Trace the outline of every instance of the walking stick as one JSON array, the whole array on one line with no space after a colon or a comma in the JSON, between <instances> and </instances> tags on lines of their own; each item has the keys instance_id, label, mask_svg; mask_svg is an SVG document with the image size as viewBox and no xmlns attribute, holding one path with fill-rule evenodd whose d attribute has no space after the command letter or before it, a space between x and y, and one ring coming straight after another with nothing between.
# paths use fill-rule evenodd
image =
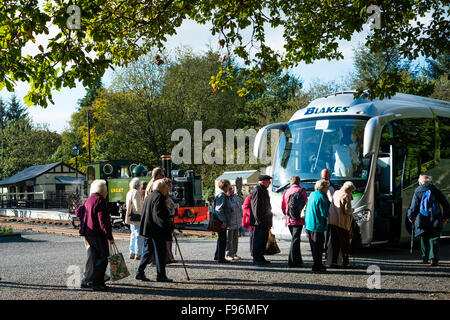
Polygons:
<instances>
[{"instance_id":1,"label":"walking stick","mask_svg":"<svg viewBox=\"0 0 450 320\"><path fill-rule=\"evenodd\" d=\"M182 256L182 254L176 237L175 233L173 233L174 238L176 243L176 245L178 248L183 265L187 278L188 282L190 279L188 275L184 260Z\"/></svg>"},{"instance_id":2,"label":"walking stick","mask_svg":"<svg viewBox=\"0 0 450 320\"><path fill-rule=\"evenodd\" d=\"M411 233L411 237L410 250L410 254L414 253L413 252L414 235L414 229L412 225Z\"/></svg>"}]
</instances>

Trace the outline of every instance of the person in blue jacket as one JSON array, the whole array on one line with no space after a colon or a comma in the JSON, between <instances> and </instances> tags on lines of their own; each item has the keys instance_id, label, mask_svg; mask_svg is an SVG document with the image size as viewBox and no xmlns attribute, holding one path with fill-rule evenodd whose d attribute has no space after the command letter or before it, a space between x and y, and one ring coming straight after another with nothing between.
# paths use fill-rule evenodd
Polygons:
<instances>
[{"instance_id":1,"label":"person in blue jacket","mask_svg":"<svg viewBox=\"0 0 450 320\"><path fill-rule=\"evenodd\" d=\"M428 261L431 260L431 266L437 266L439 261L439 244L441 232L442 232L443 224L448 222L450 211L450 207L446 198L438 188L432 184L432 177L422 174L419 176L419 187L417 187L414 193L411 205L407 213L408 220L413 224L414 234L416 237L420 237L421 245L421 251L423 263L428 264ZM433 215L432 213L425 215L419 211L421 211L422 199L424 195L429 189L434 198L436 204L441 205L443 210L438 209L439 214Z\"/></svg>"},{"instance_id":2,"label":"person in blue jacket","mask_svg":"<svg viewBox=\"0 0 450 320\"><path fill-rule=\"evenodd\" d=\"M214 202L214 209L213 213L217 219L222 222L222 231L218 233L218 237L216 249L215 253L214 258L218 263L226 263L231 262L225 258L227 239L227 228L231 223L231 213L232 209L229 198L227 193L231 187L232 189L231 182L227 179L223 179L218 182L219 191L216 196Z\"/></svg>"},{"instance_id":3,"label":"person in blue jacket","mask_svg":"<svg viewBox=\"0 0 450 320\"><path fill-rule=\"evenodd\" d=\"M313 260L313 265L312 269L313 273L321 273L326 272L326 269L322 262L322 256L324 248L325 234L328 228L327 219L329 215L329 207L330 205L327 196L328 189L330 185L328 181L322 179L317 181L314 188L315 192L311 193L306 206L305 213L305 227L310 243Z\"/></svg>"}]
</instances>

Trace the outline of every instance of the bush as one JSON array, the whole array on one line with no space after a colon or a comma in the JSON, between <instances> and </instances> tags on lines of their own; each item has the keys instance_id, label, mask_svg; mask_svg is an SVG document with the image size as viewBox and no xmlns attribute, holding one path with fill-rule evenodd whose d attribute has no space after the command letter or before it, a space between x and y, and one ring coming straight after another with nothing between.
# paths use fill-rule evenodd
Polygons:
<instances>
[{"instance_id":1,"label":"bush","mask_svg":"<svg viewBox=\"0 0 450 320\"><path fill-rule=\"evenodd\" d=\"M9 234L13 233L13 230L11 226L6 227L2 226L0 226L0 234Z\"/></svg>"}]
</instances>

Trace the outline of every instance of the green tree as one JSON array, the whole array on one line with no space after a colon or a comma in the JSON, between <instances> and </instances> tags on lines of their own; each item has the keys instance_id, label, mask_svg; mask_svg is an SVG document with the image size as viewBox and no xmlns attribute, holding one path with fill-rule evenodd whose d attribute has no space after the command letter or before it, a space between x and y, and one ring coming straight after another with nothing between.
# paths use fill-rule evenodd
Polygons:
<instances>
[{"instance_id":1,"label":"green tree","mask_svg":"<svg viewBox=\"0 0 450 320\"><path fill-rule=\"evenodd\" d=\"M228 68L226 56L234 55L242 59L249 68L244 71L249 79L239 91L242 95L260 89L259 82L263 75L290 68L301 62L309 63L319 59L340 59L344 56L339 50L338 40L350 40L353 33L362 31L368 20L368 9L374 2L370 0L303 1L236 1L232 0L222 1L203 0L195 1L172 0L153 2L134 0L80 0L75 3L80 10L79 14L66 12L71 2L62 0L48 1L42 6L38 1L1 0L0 5L0 50L2 54L0 61L0 89L5 87L12 92L16 80L31 83L31 88L25 99L28 105L37 104L45 107L50 100L53 104L51 90L74 86L77 79L86 87L98 82L109 67L126 65L154 48L163 49L169 36L174 35L183 22L189 19L201 24L211 23L211 34L217 36L224 53L222 59L225 63L210 83L215 89L232 85L234 73ZM365 43L373 52L382 52L399 43L400 55L411 60L421 56L435 58L448 46L448 1L419 0L406 0L392 1L380 0L375 2L381 9L381 26L367 36ZM395 73L385 77L386 84L378 87L374 82L368 89L368 96L389 96L398 91ZM266 33L267 28L278 30L283 36L285 52L279 52L267 44ZM45 46L36 40L38 36L48 35L50 24L58 29L55 36L51 36ZM33 46L37 53L33 55L22 56L23 48L28 45ZM429 24L420 23L417 19L431 13L431 20Z\"/></svg>"},{"instance_id":2,"label":"green tree","mask_svg":"<svg viewBox=\"0 0 450 320\"><path fill-rule=\"evenodd\" d=\"M450 101L450 85L449 74L444 74L436 81L433 93L429 96L432 98Z\"/></svg>"},{"instance_id":3,"label":"green tree","mask_svg":"<svg viewBox=\"0 0 450 320\"><path fill-rule=\"evenodd\" d=\"M450 72L450 51L448 51L441 54L435 59L426 59L427 65L427 67L423 70L426 76L432 79L438 80L436 79L438 79L443 75Z\"/></svg>"},{"instance_id":4,"label":"green tree","mask_svg":"<svg viewBox=\"0 0 450 320\"><path fill-rule=\"evenodd\" d=\"M354 50L355 54L354 63L355 72L354 77L354 85L357 91L361 92L366 88L378 88L378 90L387 92L394 88L399 92L423 96L428 96L433 92L434 82L414 71L409 60L402 58L399 48L395 46L381 52L372 52L370 49L360 45L358 48ZM385 94L381 94L382 99ZM394 82L395 86L391 88Z\"/></svg>"},{"instance_id":5,"label":"green tree","mask_svg":"<svg viewBox=\"0 0 450 320\"><path fill-rule=\"evenodd\" d=\"M6 111L5 117L6 121L24 119L28 117L28 112L25 106L23 106L17 98L15 94L13 94L10 99L9 103L8 108Z\"/></svg>"},{"instance_id":6,"label":"green tree","mask_svg":"<svg viewBox=\"0 0 450 320\"><path fill-rule=\"evenodd\" d=\"M61 143L61 139L59 134L50 131L45 127L34 127L28 119L21 119L8 122L3 132L4 149L4 156L1 163L3 179L12 175L32 165L44 164L50 162L53 154Z\"/></svg>"},{"instance_id":7,"label":"green tree","mask_svg":"<svg viewBox=\"0 0 450 320\"><path fill-rule=\"evenodd\" d=\"M7 107L5 103L4 103L2 98L0 96L0 129L2 130L5 128L7 120Z\"/></svg>"}]
</instances>

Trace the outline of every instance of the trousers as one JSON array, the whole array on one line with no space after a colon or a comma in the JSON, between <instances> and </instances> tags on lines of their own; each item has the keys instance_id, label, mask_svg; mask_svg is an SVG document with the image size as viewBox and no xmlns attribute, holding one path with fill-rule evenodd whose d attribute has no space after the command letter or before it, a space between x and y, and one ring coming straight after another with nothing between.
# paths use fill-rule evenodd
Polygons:
<instances>
[{"instance_id":1,"label":"trousers","mask_svg":"<svg viewBox=\"0 0 450 320\"><path fill-rule=\"evenodd\" d=\"M301 250L301 234L303 226L304 225L299 225L297 226L288 226L291 234L292 236L289 254L288 260L288 264L289 266L293 266L298 265L302 263Z\"/></svg>"},{"instance_id":2,"label":"trousers","mask_svg":"<svg viewBox=\"0 0 450 320\"><path fill-rule=\"evenodd\" d=\"M144 275L146 266L151 262L152 256L154 254L156 262L157 279L163 279L167 278L165 269L166 263L167 245L165 240L161 240L144 237L144 245L143 254L141 258L140 263L136 275Z\"/></svg>"},{"instance_id":3,"label":"trousers","mask_svg":"<svg viewBox=\"0 0 450 320\"><path fill-rule=\"evenodd\" d=\"M307 230L307 234L309 239L311 249L313 260L313 268L312 268L314 271L319 270L324 267L322 261L322 256L324 248L325 236L324 232L314 232Z\"/></svg>"},{"instance_id":4,"label":"trousers","mask_svg":"<svg viewBox=\"0 0 450 320\"><path fill-rule=\"evenodd\" d=\"M252 252L253 260L254 262L258 262L265 261L264 254L268 239L269 228L265 226L255 226L254 230L253 231L253 243Z\"/></svg>"},{"instance_id":5,"label":"trousers","mask_svg":"<svg viewBox=\"0 0 450 320\"><path fill-rule=\"evenodd\" d=\"M108 241L105 237L99 236L86 236L85 238L88 243L90 247L91 253L93 270L92 277L92 282L93 286L104 285L105 275L108 263L109 250L109 246Z\"/></svg>"}]
</instances>

